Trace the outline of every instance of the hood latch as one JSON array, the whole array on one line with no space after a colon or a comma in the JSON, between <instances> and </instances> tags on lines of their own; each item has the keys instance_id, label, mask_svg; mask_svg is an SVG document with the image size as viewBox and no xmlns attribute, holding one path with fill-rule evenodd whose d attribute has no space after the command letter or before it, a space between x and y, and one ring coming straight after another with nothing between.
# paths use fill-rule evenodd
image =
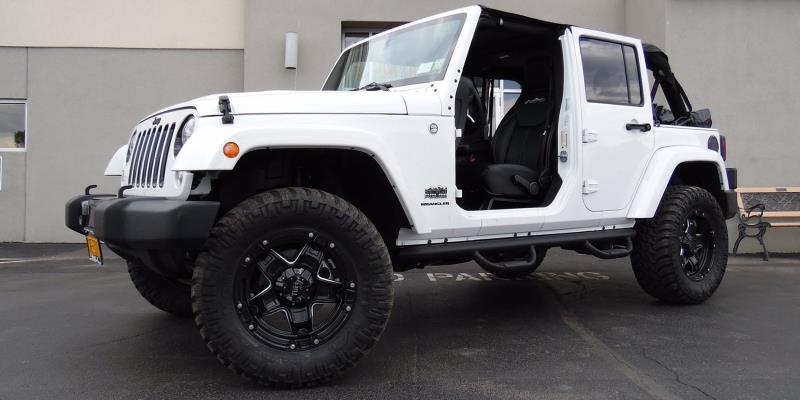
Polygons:
<instances>
[{"instance_id":1,"label":"hood latch","mask_svg":"<svg viewBox=\"0 0 800 400\"><path fill-rule=\"evenodd\" d=\"M231 113L231 107L229 97L224 95L219 97L219 110L222 114L222 124L232 124L234 121L234 117Z\"/></svg>"}]
</instances>

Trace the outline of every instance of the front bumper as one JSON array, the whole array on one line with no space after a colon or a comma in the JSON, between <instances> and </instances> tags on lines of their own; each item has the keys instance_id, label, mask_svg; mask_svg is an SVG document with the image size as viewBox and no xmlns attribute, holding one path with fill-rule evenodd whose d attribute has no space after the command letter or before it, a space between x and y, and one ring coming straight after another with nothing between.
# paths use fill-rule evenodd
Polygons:
<instances>
[{"instance_id":1,"label":"front bumper","mask_svg":"<svg viewBox=\"0 0 800 400\"><path fill-rule=\"evenodd\" d=\"M81 234L91 233L104 242L115 247L133 250L144 249L150 250L165 249L188 249L199 248L204 244L215 221L220 203L209 201L181 201L150 197L126 197L118 198L112 195L82 195L72 198L67 202L65 211L66 225L69 229Z\"/></svg>"}]
</instances>

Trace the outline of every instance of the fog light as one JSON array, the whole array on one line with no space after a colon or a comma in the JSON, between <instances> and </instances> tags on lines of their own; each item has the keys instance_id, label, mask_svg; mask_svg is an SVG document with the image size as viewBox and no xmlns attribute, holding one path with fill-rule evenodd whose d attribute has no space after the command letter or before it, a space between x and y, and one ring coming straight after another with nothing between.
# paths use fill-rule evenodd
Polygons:
<instances>
[{"instance_id":1,"label":"fog light","mask_svg":"<svg viewBox=\"0 0 800 400\"><path fill-rule=\"evenodd\" d=\"M229 142L225 144L223 148L223 152L227 157L231 158L235 158L239 153L239 147L236 143L232 142Z\"/></svg>"}]
</instances>

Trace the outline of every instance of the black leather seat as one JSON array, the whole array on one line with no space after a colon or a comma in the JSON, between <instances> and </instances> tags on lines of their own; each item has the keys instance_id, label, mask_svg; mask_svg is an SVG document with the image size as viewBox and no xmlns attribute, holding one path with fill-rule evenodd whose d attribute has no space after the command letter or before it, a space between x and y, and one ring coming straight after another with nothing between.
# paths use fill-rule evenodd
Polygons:
<instances>
[{"instance_id":1,"label":"black leather seat","mask_svg":"<svg viewBox=\"0 0 800 400\"><path fill-rule=\"evenodd\" d=\"M493 163L485 168L481 176L484 189L491 197L510 198L534 198L541 195L543 191L539 184L541 160L548 133L551 109L550 71L545 61L536 61L528 64L525 69L523 90L520 96L498 126L492 144Z\"/></svg>"}]
</instances>

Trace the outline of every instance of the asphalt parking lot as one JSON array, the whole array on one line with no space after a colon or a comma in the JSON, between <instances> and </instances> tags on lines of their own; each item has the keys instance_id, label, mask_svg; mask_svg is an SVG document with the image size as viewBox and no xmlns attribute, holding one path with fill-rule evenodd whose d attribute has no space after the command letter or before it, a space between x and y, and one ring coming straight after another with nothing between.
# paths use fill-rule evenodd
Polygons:
<instances>
[{"instance_id":1,"label":"asphalt parking lot","mask_svg":"<svg viewBox=\"0 0 800 400\"><path fill-rule=\"evenodd\" d=\"M378 346L353 370L328 386L291 392L266 389L249 383L221 366L205 348L191 320L172 317L148 305L133 288L121 259L109 257L107 266L98 268L85 260L83 247L72 245L0 245L0 399L207 398L211 399L288 398L389 398L716 399L794 399L800 397L800 257L776 257L767 264L756 257L733 257L721 288L710 301L700 306L674 307L651 299L637 287L627 259L608 261L552 250L538 273L525 280L508 281L490 277L473 263L406 272L396 276L396 298L391 320Z\"/></svg>"}]
</instances>

